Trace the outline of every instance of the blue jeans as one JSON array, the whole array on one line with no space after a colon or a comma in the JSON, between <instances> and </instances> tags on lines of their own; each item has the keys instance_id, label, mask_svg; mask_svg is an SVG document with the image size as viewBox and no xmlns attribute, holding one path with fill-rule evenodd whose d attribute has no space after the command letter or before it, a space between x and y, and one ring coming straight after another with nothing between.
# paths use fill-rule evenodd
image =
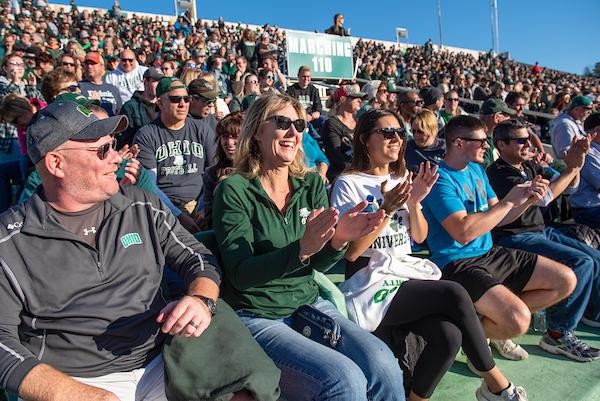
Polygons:
<instances>
[{"instance_id":1,"label":"blue jeans","mask_svg":"<svg viewBox=\"0 0 600 401\"><path fill-rule=\"evenodd\" d=\"M573 215L576 222L596 229L600 229L600 207L591 207L589 208L572 208Z\"/></svg>"},{"instance_id":2,"label":"blue jeans","mask_svg":"<svg viewBox=\"0 0 600 401\"><path fill-rule=\"evenodd\" d=\"M243 311L237 311L241 319L261 346L282 372L281 381L282 398L291 401L367 401L405 401L401 369L391 350L379 339L342 316L329 301L320 298L312 305L335 320L341 325L342 339L335 350L310 340L290 327L291 318L279 319L269 319L247 314Z\"/></svg>"},{"instance_id":3,"label":"blue jeans","mask_svg":"<svg viewBox=\"0 0 600 401\"><path fill-rule=\"evenodd\" d=\"M592 320L600 320L600 252L582 242L567 236L557 229L547 226L543 231L522 233L505 237L496 242L500 245L511 248L515 248L533 252L559 262L571 268L577 278L577 284L575 289L569 297L549 309L548 318L548 328L564 333L574 330L584 314Z\"/></svg>"}]
</instances>

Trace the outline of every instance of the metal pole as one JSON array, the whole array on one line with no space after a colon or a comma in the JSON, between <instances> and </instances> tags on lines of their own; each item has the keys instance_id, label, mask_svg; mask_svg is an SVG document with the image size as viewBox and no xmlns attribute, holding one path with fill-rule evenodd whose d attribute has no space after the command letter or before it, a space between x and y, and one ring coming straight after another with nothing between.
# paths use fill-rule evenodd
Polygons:
<instances>
[{"instance_id":1,"label":"metal pole","mask_svg":"<svg viewBox=\"0 0 600 401\"><path fill-rule=\"evenodd\" d=\"M177 0L174 0L174 4L175 16L177 17L178 15L178 11Z\"/></svg>"},{"instance_id":2,"label":"metal pole","mask_svg":"<svg viewBox=\"0 0 600 401\"><path fill-rule=\"evenodd\" d=\"M498 15L497 0L490 0L490 15L491 19L492 39L492 52L495 57L499 52L499 36Z\"/></svg>"},{"instance_id":3,"label":"metal pole","mask_svg":"<svg viewBox=\"0 0 600 401\"><path fill-rule=\"evenodd\" d=\"M442 28L441 3L441 0L437 0L438 21L439 31L439 44L440 50L439 48L440 51L443 45Z\"/></svg>"}]
</instances>

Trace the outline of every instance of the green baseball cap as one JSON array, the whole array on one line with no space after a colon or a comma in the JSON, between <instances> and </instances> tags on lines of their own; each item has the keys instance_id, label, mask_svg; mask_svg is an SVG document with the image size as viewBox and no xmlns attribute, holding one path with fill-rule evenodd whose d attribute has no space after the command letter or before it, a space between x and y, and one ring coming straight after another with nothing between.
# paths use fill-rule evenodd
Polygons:
<instances>
[{"instance_id":1,"label":"green baseball cap","mask_svg":"<svg viewBox=\"0 0 600 401\"><path fill-rule=\"evenodd\" d=\"M580 95L579 96L575 96L571 101L569 105L568 110L572 110L573 108L581 106L585 107L589 107L592 106L592 101L588 96L584 96Z\"/></svg>"},{"instance_id":2,"label":"green baseball cap","mask_svg":"<svg viewBox=\"0 0 600 401\"><path fill-rule=\"evenodd\" d=\"M508 107L504 101L498 98L490 98L483 103L479 112L483 115L490 115L500 113L506 114L512 116L516 115L516 111Z\"/></svg>"},{"instance_id":3,"label":"green baseball cap","mask_svg":"<svg viewBox=\"0 0 600 401\"><path fill-rule=\"evenodd\" d=\"M159 97L173 90L182 88L187 90L187 86L176 77L164 77L159 80L156 90L156 96Z\"/></svg>"}]
</instances>

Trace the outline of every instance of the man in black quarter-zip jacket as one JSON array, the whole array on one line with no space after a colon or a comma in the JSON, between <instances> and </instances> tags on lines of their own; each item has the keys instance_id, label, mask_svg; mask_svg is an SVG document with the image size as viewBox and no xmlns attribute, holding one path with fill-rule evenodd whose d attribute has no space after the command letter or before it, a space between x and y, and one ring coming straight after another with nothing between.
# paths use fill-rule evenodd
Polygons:
<instances>
[{"instance_id":1,"label":"man in black quarter-zip jacket","mask_svg":"<svg viewBox=\"0 0 600 401\"><path fill-rule=\"evenodd\" d=\"M119 116L98 120L87 107L68 101L57 101L40 111L27 136L28 152L42 180L42 187L25 205L10 209L0 217L0 386L26 400L129 400L128 392L141 400L165 400L161 348L166 336L199 337L208 326L214 314L221 274L214 257L182 227L156 196L131 186L120 191L115 174L122 157L116 152L114 134L127 128L127 117ZM169 303L162 271L165 263L177 272L188 289L187 296Z\"/></svg>"}]
</instances>

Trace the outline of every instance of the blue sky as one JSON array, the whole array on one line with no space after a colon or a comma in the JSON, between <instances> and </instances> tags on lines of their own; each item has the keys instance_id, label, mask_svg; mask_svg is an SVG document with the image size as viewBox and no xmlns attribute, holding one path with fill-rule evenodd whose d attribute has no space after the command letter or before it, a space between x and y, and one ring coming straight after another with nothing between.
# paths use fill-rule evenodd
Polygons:
<instances>
[{"instance_id":1,"label":"blue sky","mask_svg":"<svg viewBox=\"0 0 600 401\"><path fill-rule=\"evenodd\" d=\"M198 17L208 19L216 19L222 15L226 21L239 21L257 24L271 23L286 28L311 31L317 29L321 32L332 24L332 15L340 11L345 17L345 26L350 27L353 36L394 41L395 37L395 26L409 29L409 43L423 44L429 37L437 44L439 40L437 12L437 0L422 0L334 1L320 0L280 1L199 0L198 5ZM513 59L532 64L537 60L541 65L576 73L582 73L585 66L593 67L594 63L600 62L600 45L598 41L598 28L600 13L600 0L498 0L500 43L500 51L509 51ZM488 51L491 47L491 29L489 0L441 0L443 40L445 45ZM174 12L174 0L121 0L121 6L125 10L170 14ZM113 0L77 0L78 5L101 7L111 7ZM54 0L53 3L68 4L68 0Z\"/></svg>"}]
</instances>

